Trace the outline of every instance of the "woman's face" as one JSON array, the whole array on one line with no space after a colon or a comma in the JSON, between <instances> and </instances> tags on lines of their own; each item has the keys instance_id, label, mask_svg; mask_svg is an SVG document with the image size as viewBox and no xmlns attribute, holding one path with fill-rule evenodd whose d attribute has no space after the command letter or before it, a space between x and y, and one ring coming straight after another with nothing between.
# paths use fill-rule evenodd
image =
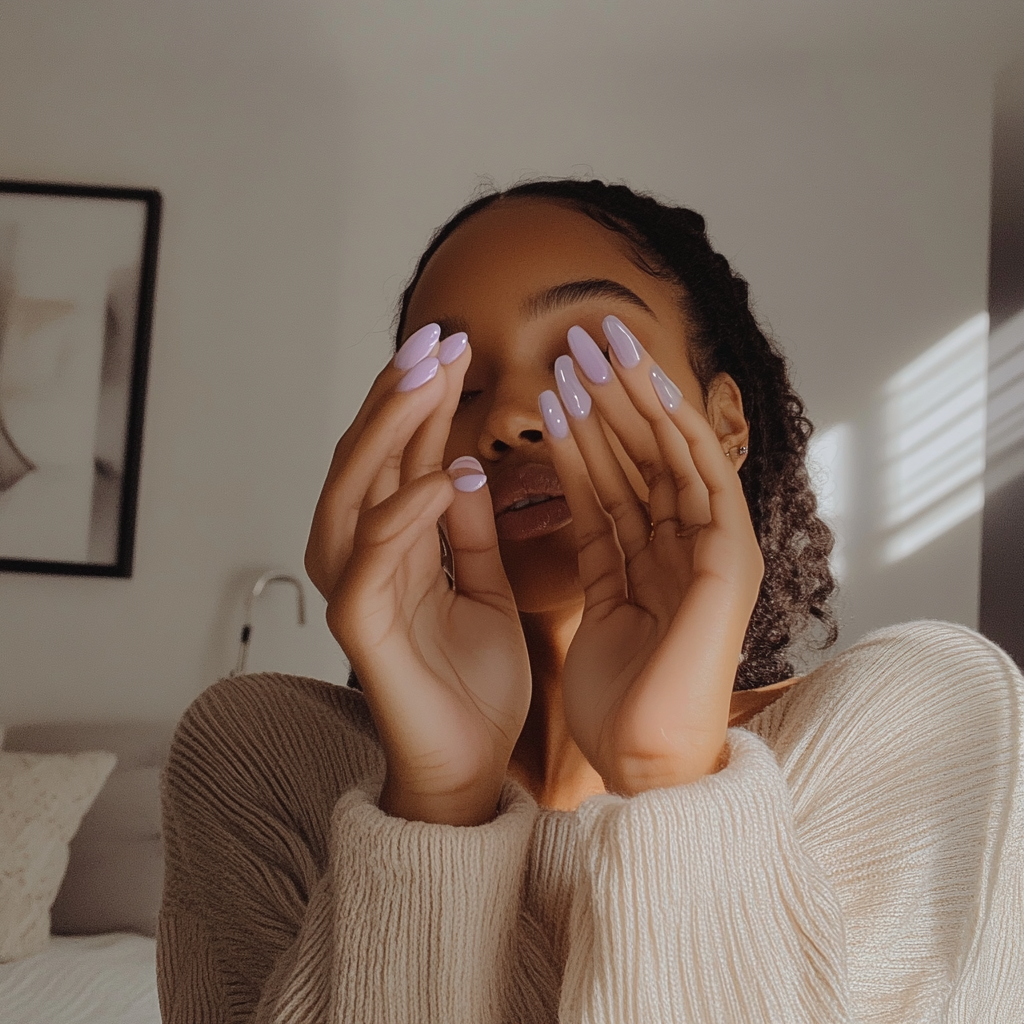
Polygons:
<instances>
[{"instance_id":1,"label":"woman's face","mask_svg":"<svg viewBox=\"0 0 1024 1024\"><path fill-rule=\"evenodd\" d=\"M473 352L460 406L453 420L445 454L445 465L463 454L478 457L488 475L503 562L521 612L540 612L579 607L582 599L572 527L564 501L556 499L521 512L504 510L528 481L541 490L551 475L551 461L544 439L538 397L544 389L556 390L552 366L558 356L568 353L567 330L579 324L606 351L608 347L600 322L610 313L622 320L696 408L704 408L701 388L688 362L686 330L675 286L644 273L627 256L623 240L584 215L550 201L500 200L459 227L434 254L415 289L406 318L406 336L429 321L440 323L443 335L465 330ZM713 387L707 410L721 437L743 422L738 390L727 377L724 386ZM643 479L610 432L610 441L641 500L647 498Z\"/></svg>"}]
</instances>

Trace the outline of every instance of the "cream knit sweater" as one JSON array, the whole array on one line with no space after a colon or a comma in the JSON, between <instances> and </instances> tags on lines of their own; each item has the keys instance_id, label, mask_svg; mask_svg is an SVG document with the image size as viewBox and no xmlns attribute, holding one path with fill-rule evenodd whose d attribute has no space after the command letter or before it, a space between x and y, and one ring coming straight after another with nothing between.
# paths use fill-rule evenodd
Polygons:
<instances>
[{"instance_id":1,"label":"cream knit sweater","mask_svg":"<svg viewBox=\"0 0 1024 1024\"><path fill-rule=\"evenodd\" d=\"M493 822L472 828L425 824L388 817L375 806L384 760L360 693L310 680L272 674L224 680L207 691L186 711L163 779L167 871L158 942L160 996L165 1022L548 1024L553 1022L750 1024L946 1022L1009 1024L1024 1020L1024 815L1020 742L1024 680L1005 654L966 628L923 621L878 632L808 676L742 728L730 729L728 766L698 783L636 795L591 797L575 813L544 811L510 779Z\"/></svg>"}]
</instances>

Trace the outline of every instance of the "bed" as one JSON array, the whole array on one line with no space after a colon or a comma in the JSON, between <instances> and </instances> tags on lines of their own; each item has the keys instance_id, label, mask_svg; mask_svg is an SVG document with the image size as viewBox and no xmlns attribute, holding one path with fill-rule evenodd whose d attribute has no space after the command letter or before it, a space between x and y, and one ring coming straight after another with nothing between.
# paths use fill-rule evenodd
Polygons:
<instances>
[{"instance_id":1,"label":"bed","mask_svg":"<svg viewBox=\"0 0 1024 1024\"><path fill-rule=\"evenodd\" d=\"M43 952L0 966L0 1024L160 1024L155 971L155 931L162 884L163 862L160 832L159 777L174 726L166 723L93 724L53 724L9 727L4 737L4 750L46 753L71 753L87 750L110 750L119 760L70 844L68 868L51 913L51 942Z\"/></svg>"}]
</instances>

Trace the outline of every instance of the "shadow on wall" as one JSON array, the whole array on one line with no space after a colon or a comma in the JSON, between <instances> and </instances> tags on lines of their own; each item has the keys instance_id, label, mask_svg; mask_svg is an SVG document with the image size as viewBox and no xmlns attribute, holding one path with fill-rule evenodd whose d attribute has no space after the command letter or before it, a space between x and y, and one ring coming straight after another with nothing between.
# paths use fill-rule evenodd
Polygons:
<instances>
[{"instance_id":1,"label":"shadow on wall","mask_svg":"<svg viewBox=\"0 0 1024 1024\"><path fill-rule=\"evenodd\" d=\"M1024 54L998 76L995 91L993 136L989 274L989 306L993 322L989 368L988 462L982 552L980 623L982 631L1006 649L1024 668L1024 440Z\"/></svg>"},{"instance_id":2,"label":"shadow on wall","mask_svg":"<svg viewBox=\"0 0 1024 1024\"><path fill-rule=\"evenodd\" d=\"M1024 309L993 330L990 344L986 492L982 560L980 629L1007 650L1024 669Z\"/></svg>"},{"instance_id":3,"label":"shadow on wall","mask_svg":"<svg viewBox=\"0 0 1024 1024\"><path fill-rule=\"evenodd\" d=\"M1024 476L1024 309L992 331L989 347L987 449L987 462L985 478L985 492L991 496Z\"/></svg>"},{"instance_id":4,"label":"shadow on wall","mask_svg":"<svg viewBox=\"0 0 1024 1024\"><path fill-rule=\"evenodd\" d=\"M833 425L813 436L808 455L808 466L823 516L838 535L832 566L841 583L862 568L893 566L922 551L980 511L997 491L1024 478L1024 313L998 328L989 339L989 317L983 312L969 318L890 377L858 419Z\"/></svg>"}]
</instances>

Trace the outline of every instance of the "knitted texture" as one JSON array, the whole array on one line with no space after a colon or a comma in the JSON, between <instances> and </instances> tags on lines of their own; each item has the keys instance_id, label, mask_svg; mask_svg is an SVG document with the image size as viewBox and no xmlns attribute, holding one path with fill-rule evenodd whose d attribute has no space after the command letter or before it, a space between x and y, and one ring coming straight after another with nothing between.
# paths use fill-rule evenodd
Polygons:
<instances>
[{"instance_id":1,"label":"knitted texture","mask_svg":"<svg viewBox=\"0 0 1024 1024\"><path fill-rule=\"evenodd\" d=\"M43 951L50 942L50 912L67 868L70 842L115 765L116 755L101 750L66 754L50 754L0 751L0 964L16 960Z\"/></svg>"},{"instance_id":2,"label":"knitted texture","mask_svg":"<svg viewBox=\"0 0 1024 1024\"><path fill-rule=\"evenodd\" d=\"M626 797L591 797L574 813L543 810L510 778L493 821L476 828L426 824L386 816L375 804L385 765L362 694L319 682L280 675L237 677L212 686L188 710L179 726L163 780L167 868L158 942L160 998L166 1024L202 1022L488 1024L670 1024L832 1024L1005 1024L1024 1019L1024 797L1020 743L1024 679L1003 652L966 628L925 621L880 631L813 672L741 728L729 729L729 761L723 770L693 784Z\"/></svg>"}]
</instances>

